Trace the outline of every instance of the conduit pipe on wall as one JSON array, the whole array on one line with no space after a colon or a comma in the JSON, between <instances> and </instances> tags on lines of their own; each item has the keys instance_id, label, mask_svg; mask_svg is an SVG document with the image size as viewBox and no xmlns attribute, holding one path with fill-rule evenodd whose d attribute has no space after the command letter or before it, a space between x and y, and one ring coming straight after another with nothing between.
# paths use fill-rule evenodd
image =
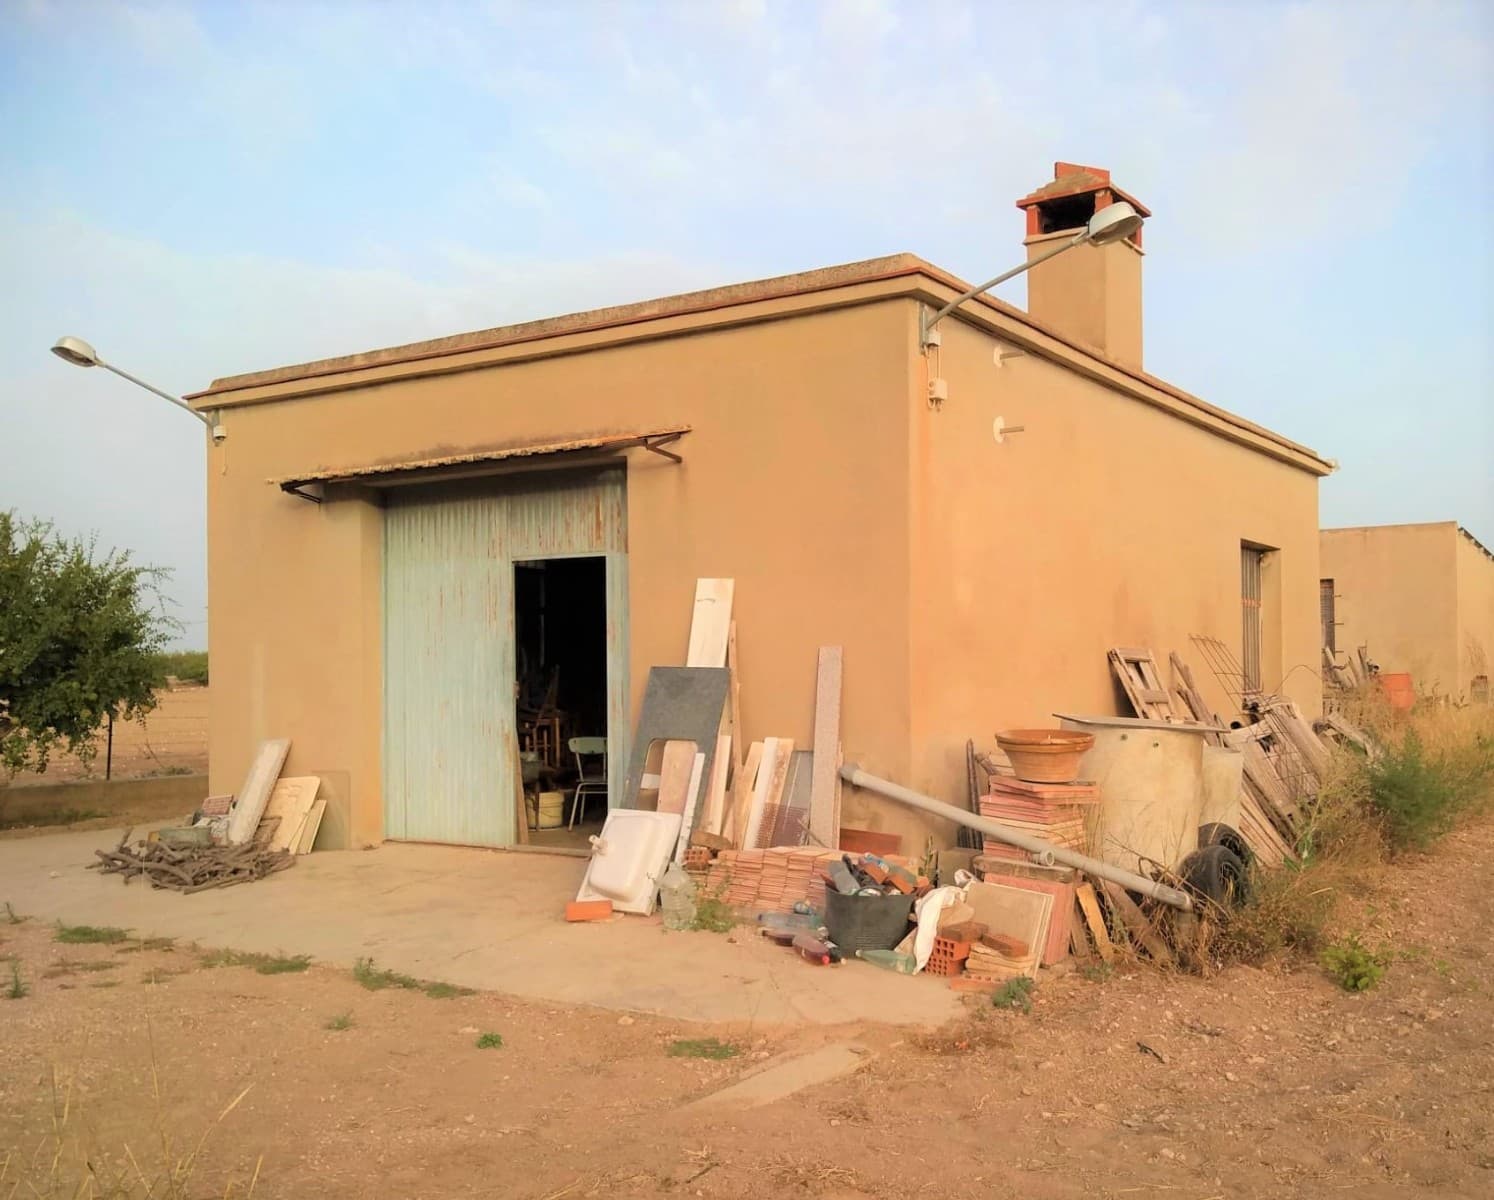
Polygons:
<instances>
[{"instance_id":1,"label":"conduit pipe on wall","mask_svg":"<svg viewBox=\"0 0 1494 1200\"><path fill-rule=\"evenodd\" d=\"M846 763L840 769L840 777L853 786L874 792L887 798L947 819L1035 855L1081 870L1090 875L1113 882L1130 891L1150 897L1184 911L1193 911L1193 902L1186 893L1101 861L1048 843L863 771L856 764Z\"/></svg>"}]
</instances>

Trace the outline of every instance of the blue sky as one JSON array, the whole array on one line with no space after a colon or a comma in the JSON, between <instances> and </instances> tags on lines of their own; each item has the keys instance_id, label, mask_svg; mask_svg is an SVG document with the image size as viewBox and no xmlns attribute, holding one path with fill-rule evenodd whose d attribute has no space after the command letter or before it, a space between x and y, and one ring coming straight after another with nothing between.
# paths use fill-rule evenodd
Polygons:
<instances>
[{"instance_id":1,"label":"blue sky","mask_svg":"<svg viewBox=\"0 0 1494 1200\"><path fill-rule=\"evenodd\" d=\"M1146 237L1146 362L1149 370L1339 460L1343 468L1321 487L1324 525L1456 519L1494 546L1494 247L1487 216L1494 177L1494 5L1436 0L1064 5L945 0L703 0L671 2L173 4L0 0L0 499L170 567L186 644L205 644L203 438L195 421L112 378L65 367L45 350L64 331L88 337L106 357L168 389L192 391L218 375L908 249L973 280L1021 260L1022 219L1011 201L1047 179L1056 158L1102 165L1154 210ZM1021 304L1020 282L1000 294Z\"/></svg>"}]
</instances>

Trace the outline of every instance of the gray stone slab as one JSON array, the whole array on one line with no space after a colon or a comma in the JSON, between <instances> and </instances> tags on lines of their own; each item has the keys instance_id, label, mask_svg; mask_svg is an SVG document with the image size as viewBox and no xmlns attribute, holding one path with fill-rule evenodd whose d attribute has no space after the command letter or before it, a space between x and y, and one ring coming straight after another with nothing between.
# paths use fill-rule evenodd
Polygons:
<instances>
[{"instance_id":1,"label":"gray stone slab","mask_svg":"<svg viewBox=\"0 0 1494 1200\"><path fill-rule=\"evenodd\" d=\"M705 755L702 780L709 781L731 674L727 668L653 667L650 671L633 743L621 807L636 808L649 747L655 741L686 741L695 743L696 751ZM696 803L703 801L704 783Z\"/></svg>"}]
</instances>

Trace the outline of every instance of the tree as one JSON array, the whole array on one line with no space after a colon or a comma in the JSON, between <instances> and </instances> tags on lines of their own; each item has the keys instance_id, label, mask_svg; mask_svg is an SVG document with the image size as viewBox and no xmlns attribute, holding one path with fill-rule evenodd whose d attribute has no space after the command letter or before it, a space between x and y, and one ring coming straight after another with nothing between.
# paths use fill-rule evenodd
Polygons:
<instances>
[{"instance_id":1,"label":"tree","mask_svg":"<svg viewBox=\"0 0 1494 1200\"><path fill-rule=\"evenodd\" d=\"M21 520L14 512L0 511L0 767L5 778L23 769L44 771L53 749L60 745L86 762L96 753L94 736L107 719L138 719L155 707L155 657L176 625L161 612L157 586L166 575L164 569L134 565L129 552L98 553L94 540L64 539L49 522Z\"/></svg>"}]
</instances>

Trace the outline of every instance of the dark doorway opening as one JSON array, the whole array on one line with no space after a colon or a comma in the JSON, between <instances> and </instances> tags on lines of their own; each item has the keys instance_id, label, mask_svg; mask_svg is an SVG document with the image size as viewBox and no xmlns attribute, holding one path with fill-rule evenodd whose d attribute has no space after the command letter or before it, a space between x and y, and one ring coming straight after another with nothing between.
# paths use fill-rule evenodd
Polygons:
<instances>
[{"instance_id":1,"label":"dark doorway opening","mask_svg":"<svg viewBox=\"0 0 1494 1200\"><path fill-rule=\"evenodd\" d=\"M607 809L605 746L608 730L606 561L597 556L520 561L515 564L515 644L517 721L531 839L535 844L586 847L586 837L598 831Z\"/></svg>"}]
</instances>

